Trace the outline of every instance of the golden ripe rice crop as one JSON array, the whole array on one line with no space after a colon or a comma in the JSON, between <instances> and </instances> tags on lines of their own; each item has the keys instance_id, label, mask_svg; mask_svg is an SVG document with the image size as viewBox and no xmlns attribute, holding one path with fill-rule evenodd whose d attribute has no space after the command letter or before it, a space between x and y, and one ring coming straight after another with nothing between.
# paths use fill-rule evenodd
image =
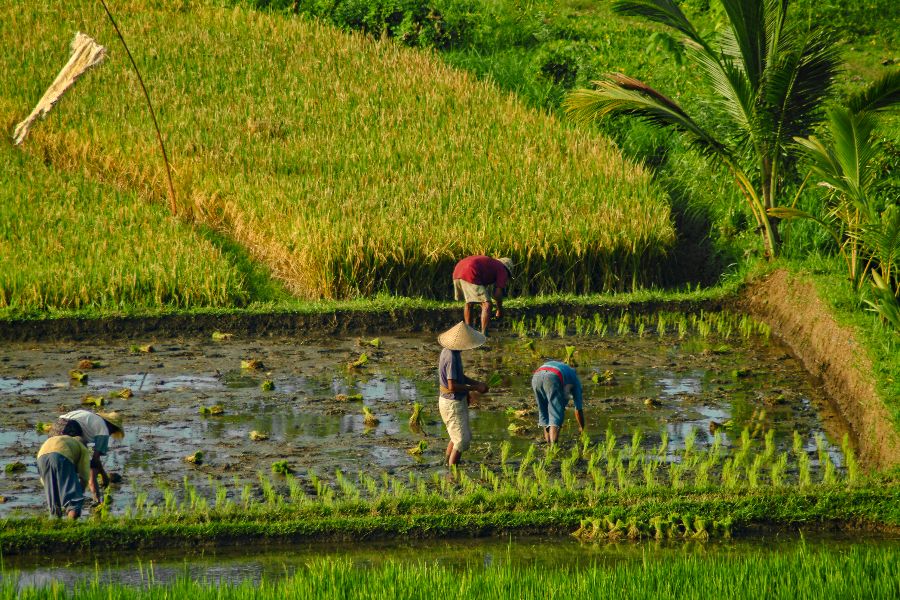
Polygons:
<instances>
[{"instance_id":1,"label":"golden ripe rice crop","mask_svg":"<svg viewBox=\"0 0 900 600\"><path fill-rule=\"evenodd\" d=\"M248 298L241 273L235 271L211 243L201 238L187 226L169 217L163 207L142 202L136 197L84 179L81 175L64 176L47 168L39 162L4 146L0 153L0 309L76 309L90 307L109 309L203 306L224 306L244 303Z\"/></svg>"},{"instance_id":2,"label":"golden ripe rice crop","mask_svg":"<svg viewBox=\"0 0 900 600\"><path fill-rule=\"evenodd\" d=\"M182 215L217 228L244 246L299 298L349 297L383 292L447 298L454 261L472 252L512 256L519 265L514 293L577 292L623 289L654 281L656 266L675 241L666 199L643 169L626 161L606 139L566 126L550 116L531 110L493 85L442 64L433 54L345 33L299 18L194 2L133 0L116 3L120 20L153 95L172 156ZM0 7L0 34L11 43L0 59L0 121L11 124L25 116L66 58L67 44L77 29L91 33L110 49L109 61L83 79L26 144L26 150L62 168L86 171L90 176L163 202L165 191L162 166L134 75L97 2L49 3L29 0Z\"/></svg>"}]
</instances>

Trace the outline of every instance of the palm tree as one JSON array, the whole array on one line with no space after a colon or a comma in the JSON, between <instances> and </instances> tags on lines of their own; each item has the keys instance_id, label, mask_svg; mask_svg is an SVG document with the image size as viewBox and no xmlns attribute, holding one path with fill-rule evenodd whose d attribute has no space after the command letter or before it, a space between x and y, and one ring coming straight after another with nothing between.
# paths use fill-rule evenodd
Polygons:
<instances>
[{"instance_id":1,"label":"palm tree","mask_svg":"<svg viewBox=\"0 0 900 600\"><path fill-rule=\"evenodd\" d=\"M847 266L850 279L857 290L862 288L868 273L874 301L866 301L900 332L900 305L897 300L900 290L900 203L895 199L882 208L873 190L879 176L877 160L880 148L876 133L878 113L900 105L900 69L886 74L850 99L845 106L835 106L828 111L827 133L830 139L824 141L815 135L796 139L801 156L810 169L810 174L828 193L825 215L816 215L790 207L775 207L768 211L771 216L782 218L804 218L816 221L832 236Z\"/></svg>"},{"instance_id":2,"label":"palm tree","mask_svg":"<svg viewBox=\"0 0 900 600\"><path fill-rule=\"evenodd\" d=\"M778 205L790 163L793 138L808 134L822 116L822 105L830 91L840 63L832 34L804 20L802 24L789 18L788 0L720 0L726 16L726 26L713 42L706 40L683 13L675 0L616 0L612 10L623 15L638 16L673 29L681 35L688 58L697 64L709 85L713 106L727 124L725 135L718 135L690 116L678 103L641 81L621 74L609 74L596 83L596 89L575 90L566 100L566 109L575 119L589 121L612 113L629 114L663 128L673 128L704 155L723 164L729 169L746 200L762 234L768 256L773 259L779 251L777 220L766 211Z\"/></svg>"}]
</instances>

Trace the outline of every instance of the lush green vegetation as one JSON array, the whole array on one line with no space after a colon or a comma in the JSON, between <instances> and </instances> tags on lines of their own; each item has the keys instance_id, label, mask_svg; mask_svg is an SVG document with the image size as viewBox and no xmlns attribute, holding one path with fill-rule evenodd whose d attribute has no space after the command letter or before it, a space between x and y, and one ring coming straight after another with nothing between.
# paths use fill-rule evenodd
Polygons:
<instances>
[{"instance_id":1,"label":"lush green vegetation","mask_svg":"<svg viewBox=\"0 0 900 600\"><path fill-rule=\"evenodd\" d=\"M338 32L312 22L239 8L230 9L204 3L180 6L133 1L117 7L127 32L134 32L136 51L156 100L175 168L181 215L217 228L244 246L298 297L339 298L380 292L447 297L450 289L448 274L458 257L479 252L513 256L518 264L516 286L521 293L582 292L629 289L655 281L660 260L674 243L674 232L665 198L642 169L624 160L612 144L594 133L572 130L425 53ZM17 47L3 62L0 119L10 123L33 103L62 59L73 29L93 31L112 49L108 62L84 79L28 141L26 150L61 168L78 169L119 187L153 197L162 195L161 165L134 81L97 2L85 1L63 7L4 11L2 32Z\"/></svg>"},{"instance_id":2,"label":"lush green vegetation","mask_svg":"<svg viewBox=\"0 0 900 600\"><path fill-rule=\"evenodd\" d=\"M196 582L184 579L170 584L149 583L139 588L88 580L68 589L55 585L17 590L14 581L3 582L2 597L28 600L82 598L114 598L124 600L147 598L241 599L246 598L443 598L456 595L489 599L522 598L656 598L677 596L687 598L823 598L852 597L891 598L900 593L895 569L900 553L895 547L856 547L847 552L802 546L785 554L759 552L745 556L700 557L693 555L660 558L648 557L642 562L622 561L612 565L596 565L583 569L537 565L510 565L491 569L478 564L465 572L448 566L424 564L390 564L368 569L360 568L348 560L325 559L314 561L284 579L221 585L213 582Z\"/></svg>"},{"instance_id":3,"label":"lush green vegetation","mask_svg":"<svg viewBox=\"0 0 900 600\"><path fill-rule=\"evenodd\" d=\"M0 308L11 315L29 309L80 309L97 306L107 310L131 311L137 309L182 308L199 305L219 307L242 305L250 298L243 273L232 265L220 249L186 225L169 216L162 207L141 202L135 196L95 182L81 175L69 175L49 168L40 161L3 146L0 150Z\"/></svg>"}]
</instances>

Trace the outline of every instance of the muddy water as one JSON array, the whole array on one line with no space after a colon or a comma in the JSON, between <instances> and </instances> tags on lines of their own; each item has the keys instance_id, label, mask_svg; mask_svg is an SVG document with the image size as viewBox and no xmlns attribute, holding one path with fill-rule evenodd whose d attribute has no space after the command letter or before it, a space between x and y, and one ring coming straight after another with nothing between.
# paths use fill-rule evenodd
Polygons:
<instances>
[{"instance_id":1,"label":"muddy water","mask_svg":"<svg viewBox=\"0 0 900 600\"><path fill-rule=\"evenodd\" d=\"M201 488L207 479L253 481L275 461L287 460L301 477L310 470L326 476L338 468L351 474L359 470L428 473L440 469L447 440L437 410L435 369L439 348L431 335L382 336L378 350L356 340L308 337L249 339L141 339L126 343L67 344L49 343L9 344L0 349L0 466L19 461L26 465L25 472L0 474L0 517L41 511L42 495L34 457L45 436L36 431L35 425L82 406L83 397L104 395L128 387L134 396L109 400L106 409L121 411L127 420L125 440L113 442L106 469L122 474L123 482L113 486L114 511L123 511L140 491L148 494L150 502L160 502L159 482L180 483L186 476ZM575 337L537 340L532 352L514 334L497 334L486 348L463 353L467 375L485 380L496 371L505 381L472 409L473 448L465 457L469 464L499 461L499 443L511 439L514 456L541 438L534 413L526 417L522 435L510 434L508 409L534 408L530 387L531 372L546 358L562 358L565 345L574 345L585 392L585 407L590 437L600 441L609 425L619 436L630 436L635 427L643 431L646 446L657 446L661 431L669 431L669 453L683 446L684 437L693 429L699 448L712 442L711 428L721 423L727 444L736 442L743 427L774 428L780 450L790 449L792 431L800 432L810 452L815 449L815 434L824 433L832 459L840 466L840 440L845 427L828 405L821 390L784 347L762 339L736 340L644 336ZM424 436L410 431L407 423L414 402L425 404ZM100 362L82 385L70 380L69 373L84 358ZM367 428L363 419L363 403L380 419L377 426ZM220 404L225 412L219 416L201 416L199 408ZM202 466L185 463L184 457L199 450L205 454ZM420 458L406 452L424 438L429 447ZM570 413L561 437L569 441L576 435ZM364 351L370 362L357 370L347 368ZM253 359L263 362L260 370L241 369L241 361ZM610 370L613 381L593 383L590 376ZM340 394L362 394L363 401L338 401ZM268 434L268 440L250 441L253 430ZM132 347L152 343L154 352L138 352ZM272 391L261 389L264 379L275 383Z\"/></svg>"},{"instance_id":2,"label":"muddy water","mask_svg":"<svg viewBox=\"0 0 900 600\"><path fill-rule=\"evenodd\" d=\"M173 552L110 556L102 554L81 556L73 562L69 556L64 560L7 560L0 578L15 582L21 588L48 585L56 581L69 589L78 580L113 582L128 586L146 585L148 581L164 583L184 578L215 583L273 580L288 576L317 560L330 559L344 560L361 569L378 567L389 562L437 565L468 570L500 568L506 565L525 566L536 565L574 569L596 565L611 565L689 555L700 557L739 557L749 554L781 553L795 551L802 546L806 552L829 551L847 551L863 542L867 547L900 548L900 538L868 535L864 541L844 534L820 532L802 535L795 532L752 539L698 542L645 542L581 543L570 537L525 537L434 540L402 543L369 541L365 544L299 544L283 547L276 546L234 549L223 549L186 553Z\"/></svg>"}]
</instances>

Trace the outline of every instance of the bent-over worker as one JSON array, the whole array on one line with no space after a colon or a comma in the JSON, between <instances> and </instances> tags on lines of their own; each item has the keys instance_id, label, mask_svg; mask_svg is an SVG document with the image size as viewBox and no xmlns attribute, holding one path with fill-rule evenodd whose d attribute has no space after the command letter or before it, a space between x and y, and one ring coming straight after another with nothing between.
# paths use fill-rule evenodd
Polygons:
<instances>
[{"instance_id":1,"label":"bent-over worker","mask_svg":"<svg viewBox=\"0 0 900 600\"><path fill-rule=\"evenodd\" d=\"M124 435L122 416L116 412L107 412L95 413L85 410L76 410L60 416L60 421L65 420L77 423L81 429L81 439L85 445L92 446L93 451L90 463L91 473L90 472L91 481L96 481L98 475L103 486L109 485L109 477L101 461L101 457L107 454L109 447L109 441L110 437L121 439Z\"/></svg>"},{"instance_id":2,"label":"bent-over worker","mask_svg":"<svg viewBox=\"0 0 900 600\"><path fill-rule=\"evenodd\" d=\"M513 274L513 261L509 258L496 259L487 256L479 255L466 257L456 264L453 272L454 296L457 301L464 300L464 323L473 326L472 305L481 304L481 332L486 335L491 316L492 300L496 301L496 318L502 318L502 303L509 280Z\"/></svg>"},{"instance_id":3,"label":"bent-over worker","mask_svg":"<svg viewBox=\"0 0 900 600\"><path fill-rule=\"evenodd\" d=\"M37 454L37 464L41 482L45 489L45 495L49 511L53 516L60 517L64 514L74 520L80 516L84 499L84 490L87 485L95 497L99 497L96 481L90 477L90 452L80 439L67 435L52 435L43 444Z\"/></svg>"},{"instance_id":4,"label":"bent-over worker","mask_svg":"<svg viewBox=\"0 0 900 600\"><path fill-rule=\"evenodd\" d=\"M446 452L447 464L451 466L458 464L462 452L468 449L471 439L468 407L470 390L485 394L489 389L485 383L469 378L464 374L461 351L477 348L485 343L486 337L462 321L454 327L438 336L438 342L444 348L441 352L438 364L438 375L440 391L439 400L439 410L443 421L447 429L450 439Z\"/></svg>"},{"instance_id":5,"label":"bent-over worker","mask_svg":"<svg viewBox=\"0 0 900 600\"><path fill-rule=\"evenodd\" d=\"M575 370L567 364L557 361L547 361L533 373L532 388L537 402L539 418L538 423L543 428L545 441L552 445L557 442L560 428L563 422L568 398L571 394L575 409L575 416L579 429L579 433L584 432L585 420L583 409L583 398L582 385Z\"/></svg>"}]
</instances>

